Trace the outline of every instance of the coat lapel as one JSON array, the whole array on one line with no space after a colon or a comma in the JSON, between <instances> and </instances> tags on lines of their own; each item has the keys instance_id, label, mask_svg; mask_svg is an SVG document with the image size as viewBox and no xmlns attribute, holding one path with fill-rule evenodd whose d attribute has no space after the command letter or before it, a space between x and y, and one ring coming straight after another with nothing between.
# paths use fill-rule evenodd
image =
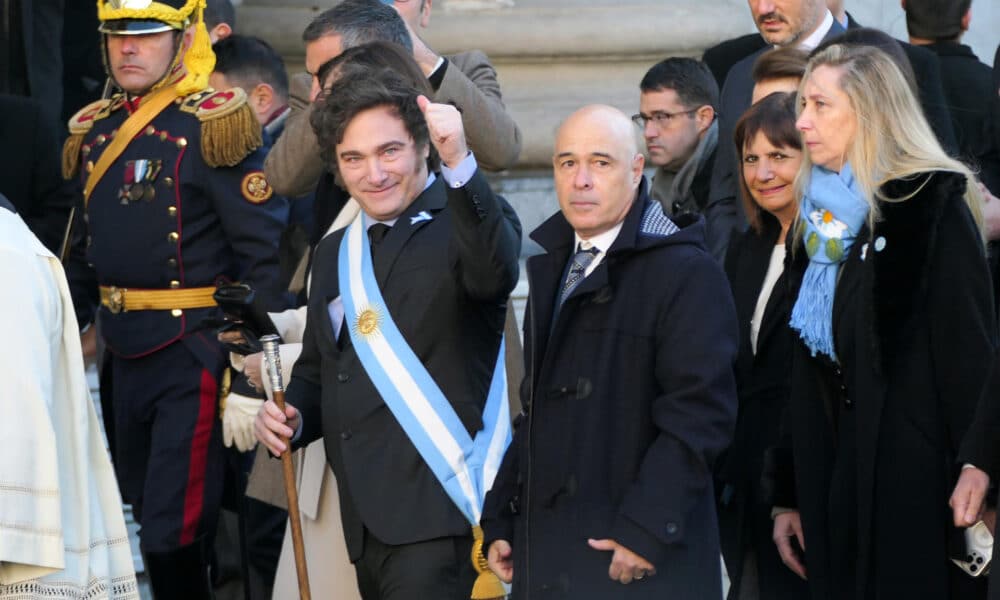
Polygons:
<instances>
[{"instance_id":1,"label":"coat lapel","mask_svg":"<svg viewBox=\"0 0 1000 600\"><path fill-rule=\"evenodd\" d=\"M390 277L393 267L409 240L415 233L433 220L438 212L446 206L447 200L443 178L439 176L432 184L419 195L403 213L381 243L374 259L375 276L382 289Z\"/></svg>"}]
</instances>

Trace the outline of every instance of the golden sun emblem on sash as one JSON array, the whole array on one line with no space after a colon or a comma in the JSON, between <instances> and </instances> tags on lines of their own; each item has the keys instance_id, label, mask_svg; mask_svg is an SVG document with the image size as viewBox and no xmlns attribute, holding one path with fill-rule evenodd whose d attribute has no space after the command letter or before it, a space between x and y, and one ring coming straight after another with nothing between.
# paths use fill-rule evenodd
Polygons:
<instances>
[{"instance_id":1,"label":"golden sun emblem on sash","mask_svg":"<svg viewBox=\"0 0 1000 600\"><path fill-rule=\"evenodd\" d=\"M379 334L379 329L382 319L380 312L375 307L367 307L359 312L353 325L353 328L356 333L365 338L370 338Z\"/></svg>"}]
</instances>

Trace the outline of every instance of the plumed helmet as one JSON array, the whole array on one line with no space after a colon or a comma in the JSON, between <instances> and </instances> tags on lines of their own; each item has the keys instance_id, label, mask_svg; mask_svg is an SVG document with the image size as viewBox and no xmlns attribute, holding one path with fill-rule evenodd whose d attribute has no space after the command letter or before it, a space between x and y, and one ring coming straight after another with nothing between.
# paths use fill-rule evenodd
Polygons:
<instances>
[{"instance_id":1,"label":"plumed helmet","mask_svg":"<svg viewBox=\"0 0 1000 600\"><path fill-rule=\"evenodd\" d=\"M106 34L125 35L147 34L175 30L182 30L188 25L196 3L185 0L98 0L98 15L101 22L99 31Z\"/></svg>"},{"instance_id":2,"label":"plumed helmet","mask_svg":"<svg viewBox=\"0 0 1000 600\"><path fill-rule=\"evenodd\" d=\"M101 23L98 30L107 35L139 35L170 31L184 31L190 24L195 26L193 42L182 59L188 75L177 86L179 95L186 95L207 88L208 76L214 70L215 58L205 24L203 15L207 0L97 0L98 16Z\"/></svg>"}]
</instances>

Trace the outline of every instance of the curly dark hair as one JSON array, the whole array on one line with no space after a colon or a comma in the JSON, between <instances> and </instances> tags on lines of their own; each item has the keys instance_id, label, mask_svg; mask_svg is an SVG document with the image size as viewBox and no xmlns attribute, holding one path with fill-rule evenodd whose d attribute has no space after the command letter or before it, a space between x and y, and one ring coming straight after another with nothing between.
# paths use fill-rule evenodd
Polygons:
<instances>
[{"instance_id":1,"label":"curly dark hair","mask_svg":"<svg viewBox=\"0 0 1000 600\"><path fill-rule=\"evenodd\" d=\"M310 122L318 140L322 159L337 177L338 184L342 184L336 157L336 145L343 141L344 133L349 125L358 114L372 108L385 107L401 120L414 142L418 152L430 146L428 164L429 170L437 170L437 155L431 145L427 123L415 99L422 93L406 77L393 70L386 68L375 70L345 68L332 86L314 106Z\"/></svg>"}]
</instances>

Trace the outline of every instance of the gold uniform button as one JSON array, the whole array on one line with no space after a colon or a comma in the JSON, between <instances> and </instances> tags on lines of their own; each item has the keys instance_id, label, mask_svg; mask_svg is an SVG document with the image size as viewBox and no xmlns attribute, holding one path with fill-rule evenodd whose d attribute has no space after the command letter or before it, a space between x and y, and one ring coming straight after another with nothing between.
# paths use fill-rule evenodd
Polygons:
<instances>
[{"instance_id":1,"label":"gold uniform button","mask_svg":"<svg viewBox=\"0 0 1000 600\"><path fill-rule=\"evenodd\" d=\"M151 125L150 125L146 127L145 131L146 135L154 135L156 132L155 127Z\"/></svg>"},{"instance_id":2,"label":"gold uniform button","mask_svg":"<svg viewBox=\"0 0 1000 600\"><path fill-rule=\"evenodd\" d=\"M176 143L178 148L185 148L187 144L187 139L182 137L178 139Z\"/></svg>"},{"instance_id":3,"label":"gold uniform button","mask_svg":"<svg viewBox=\"0 0 1000 600\"><path fill-rule=\"evenodd\" d=\"M180 282L176 280L172 280L169 285L171 289L178 289L180 286Z\"/></svg>"},{"instance_id":4,"label":"gold uniform button","mask_svg":"<svg viewBox=\"0 0 1000 600\"><path fill-rule=\"evenodd\" d=\"M86 156L90 154L91 148L88 146L83 146L81 150L83 156Z\"/></svg>"},{"instance_id":5,"label":"gold uniform button","mask_svg":"<svg viewBox=\"0 0 1000 600\"><path fill-rule=\"evenodd\" d=\"M169 242L176 243L179 239L179 234L176 232L172 232L168 234L167 238Z\"/></svg>"},{"instance_id":6,"label":"gold uniform button","mask_svg":"<svg viewBox=\"0 0 1000 600\"><path fill-rule=\"evenodd\" d=\"M169 258L167 262L168 267L175 269L177 268L177 260L174 258Z\"/></svg>"},{"instance_id":7,"label":"gold uniform button","mask_svg":"<svg viewBox=\"0 0 1000 600\"><path fill-rule=\"evenodd\" d=\"M169 188L173 186L174 181L173 178L169 177L164 177L162 181L165 186Z\"/></svg>"},{"instance_id":8,"label":"gold uniform button","mask_svg":"<svg viewBox=\"0 0 1000 600\"><path fill-rule=\"evenodd\" d=\"M95 139L95 143L98 145L104 144L107 140L106 136L102 134L99 134Z\"/></svg>"},{"instance_id":9,"label":"gold uniform button","mask_svg":"<svg viewBox=\"0 0 1000 600\"><path fill-rule=\"evenodd\" d=\"M93 171L94 166L94 162L89 160L86 164L86 172L89 173Z\"/></svg>"},{"instance_id":10,"label":"gold uniform button","mask_svg":"<svg viewBox=\"0 0 1000 600\"><path fill-rule=\"evenodd\" d=\"M160 133L159 137L161 141L166 141L166 140L168 137L168 133L165 131L164 131Z\"/></svg>"},{"instance_id":11,"label":"gold uniform button","mask_svg":"<svg viewBox=\"0 0 1000 600\"><path fill-rule=\"evenodd\" d=\"M180 309L172 309L170 314L174 317L180 317L183 315L183 311Z\"/></svg>"},{"instance_id":12,"label":"gold uniform button","mask_svg":"<svg viewBox=\"0 0 1000 600\"><path fill-rule=\"evenodd\" d=\"M171 217L175 217L177 212L177 208L175 206L172 206L168 207L168 215Z\"/></svg>"}]
</instances>

